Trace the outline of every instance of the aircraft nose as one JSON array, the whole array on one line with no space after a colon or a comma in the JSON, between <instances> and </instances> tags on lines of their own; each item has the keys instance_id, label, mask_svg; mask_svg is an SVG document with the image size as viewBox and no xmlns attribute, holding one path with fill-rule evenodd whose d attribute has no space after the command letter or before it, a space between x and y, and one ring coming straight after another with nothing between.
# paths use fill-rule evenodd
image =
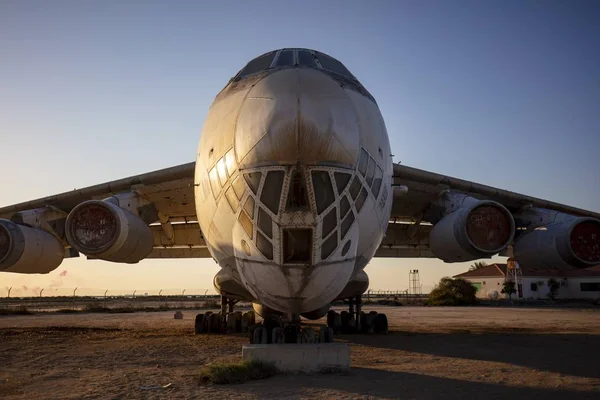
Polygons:
<instances>
[{"instance_id":1,"label":"aircraft nose","mask_svg":"<svg viewBox=\"0 0 600 400\"><path fill-rule=\"evenodd\" d=\"M234 137L236 154L241 168L250 168L258 165L329 164L352 167L356 164L360 145L358 120L353 103L339 83L323 72L312 69L298 68L279 70L268 75L258 82L248 93L239 112Z\"/></svg>"}]
</instances>

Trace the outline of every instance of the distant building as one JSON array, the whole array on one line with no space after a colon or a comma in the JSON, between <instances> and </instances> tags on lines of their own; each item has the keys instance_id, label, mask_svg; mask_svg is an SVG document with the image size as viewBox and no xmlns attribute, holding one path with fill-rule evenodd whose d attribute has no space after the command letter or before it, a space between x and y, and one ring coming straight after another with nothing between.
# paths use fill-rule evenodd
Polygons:
<instances>
[{"instance_id":1,"label":"distant building","mask_svg":"<svg viewBox=\"0 0 600 400\"><path fill-rule=\"evenodd\" d=\"M539 299L548 298L549 291L548 280L553 277L560 285L555 298L570 299L600 299L600 266L584 269L563 270L543 269L525 269L521 268L518 276L519 286L519 298L528 299ZM453 276L469 280L478 289L476 297L488 299L505 297L501 292L505 280L514 280L512 276L507 276L507 264L494 263L488 266Z\"/></svg>"}]
</instances>

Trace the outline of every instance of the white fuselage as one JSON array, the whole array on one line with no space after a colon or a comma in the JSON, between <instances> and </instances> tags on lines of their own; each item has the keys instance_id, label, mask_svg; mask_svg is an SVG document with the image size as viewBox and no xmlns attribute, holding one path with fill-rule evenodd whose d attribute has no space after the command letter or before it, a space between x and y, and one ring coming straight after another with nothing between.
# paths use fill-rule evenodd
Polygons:
<instances>
[{"instance_id":1,"label":"white fuselage","mask_svg":"<svg viewBox=\"0 0 600 400\"><path fill-rule=\"evenodd\" d=\"M304 313L320 308L335 299L346 286L370 261L382 240L388 224L392 202L392 162L387 132L378 105L366 95L342 86L329 75L315 68L289 67L273 70L230 82L217 97L210 108L201 137L197 157L195 177L195 195L198 220L212 257L261 304L281 312Z\"/></svg>"}]
</instances>

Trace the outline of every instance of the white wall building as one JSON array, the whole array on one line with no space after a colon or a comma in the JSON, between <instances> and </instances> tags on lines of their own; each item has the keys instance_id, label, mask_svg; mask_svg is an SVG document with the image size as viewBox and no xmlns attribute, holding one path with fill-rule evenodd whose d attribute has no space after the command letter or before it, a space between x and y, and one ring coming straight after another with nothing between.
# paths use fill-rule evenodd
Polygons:
<instances>
[{"instance_id":1,"label":"white wall building","mask_svg":"<svg viewBox=\"0 0 600 400\"><path fill-rule=\"evenodd\" d=\"M552 278L557 281L560 285L555 297L559 299L600 299L600 266L583 269L563 270L541 269L521 269L521 273L518 277L519 285L519 298L528 299L548 299L549 289L548 280ZM455 276L469 280L472 284L478 288L477 297L484 299L501 298L505 297L501 292L505 280L513 280L513 277L507 276L507 265L495 263L473 271L469 271Z\"/></svg>"}]
</instances>

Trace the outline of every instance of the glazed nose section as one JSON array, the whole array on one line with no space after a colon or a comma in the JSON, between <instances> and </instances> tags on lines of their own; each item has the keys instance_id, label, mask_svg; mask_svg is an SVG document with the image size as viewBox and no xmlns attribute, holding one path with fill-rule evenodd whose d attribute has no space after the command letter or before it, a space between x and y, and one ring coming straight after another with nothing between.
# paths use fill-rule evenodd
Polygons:
<instances>
[{"instance_id":1,"label":"glazed nose section","mask_svg":"<svg viewBox=\"0 0 600 400\"><path fill-rule=\"evenodd\" d=\"M353 167L356 163L359 147L359 125L355 109L345 90L329 76L317 70L297 68L281 70L270 74L257 83L248 93L239 112L235 132L235 150L241 168L250 168L258 165L325 164Z\"/></svg>"}]
</instances>

